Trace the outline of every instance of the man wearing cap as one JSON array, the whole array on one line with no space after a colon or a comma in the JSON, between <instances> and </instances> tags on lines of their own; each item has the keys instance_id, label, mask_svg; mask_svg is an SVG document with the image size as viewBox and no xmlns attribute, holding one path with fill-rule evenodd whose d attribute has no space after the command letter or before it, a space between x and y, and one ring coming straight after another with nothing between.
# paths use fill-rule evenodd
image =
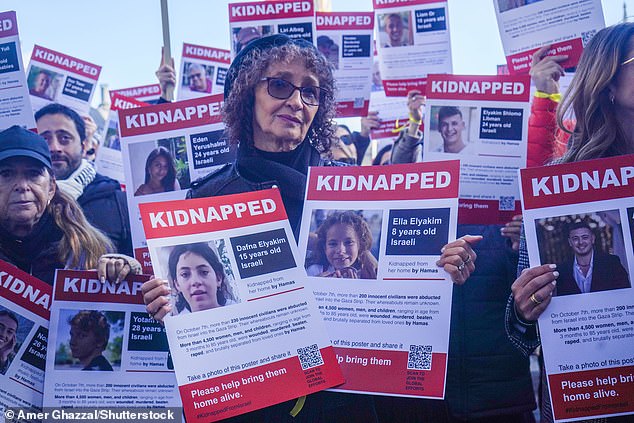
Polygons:
<instances>
[{"instance_id":1,"label":"man wearing cap","mask_svg":"<svg viewBox=\"0 0 634 423\"><path fill-rule=\"evenodd\" d=\"M251 41L261 38L262 34L254 27L242 27L238 32L236 36L236 54L247 44Z\"/></svg>"},{"instance_id":2,"label":"man wearing cap","mask_svg":"<svg viewBox=\"0 0 634 423\"><path fill-rule=\"evenodd\" d=\"M85 121L73 110L60 104L54 103L41 108L35 115L36 125L39 133L48 144L52 161L52 170L57 180L57 184L60 190L74 198L80 205L89 222L106 234L112 241L118 253L133 255L127 205L125 195L117 181L97 173L90 163L82 157L86 141Z\"/></svg>"}]
</instances>

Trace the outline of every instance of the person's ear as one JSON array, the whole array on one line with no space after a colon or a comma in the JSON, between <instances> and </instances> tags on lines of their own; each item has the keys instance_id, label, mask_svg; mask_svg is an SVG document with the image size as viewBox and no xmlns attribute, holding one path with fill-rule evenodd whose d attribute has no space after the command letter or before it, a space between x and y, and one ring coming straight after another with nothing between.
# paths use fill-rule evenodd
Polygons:
<instances>
[{"instance_id":1,"label":"person's ear","mask_svg":"<svg viewBox=\"0 0 634 423\"><path fill-rule=\"evenodd\" d=\"M48 197L47 206L49 205L53 198L55 194L56 190L56 181L53 173L49 171L50 173L50 181L49 186Z\"/></svg>"}]
</instances>

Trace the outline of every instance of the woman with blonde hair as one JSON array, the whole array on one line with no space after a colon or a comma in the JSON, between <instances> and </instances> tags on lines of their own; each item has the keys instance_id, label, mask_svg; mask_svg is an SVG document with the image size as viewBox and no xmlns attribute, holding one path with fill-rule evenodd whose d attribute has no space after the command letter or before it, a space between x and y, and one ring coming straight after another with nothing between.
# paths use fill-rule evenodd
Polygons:
<instances>
[{"instance_id":1,"label":"woman with blonde hair","mask_svg":"<svg viewBox=\"0 0 634 423\"><path fill-rule=\"evenodd\" d=\"M131 257L108 253L114 250L111 242L105 235L88 223L81 209L74 199L58 190L52 170L51 158L47 143L41 136L17 126L0 132L0 259L9 263L52 285L56 269L98 269L100 279L121 280L130 272L140 273L140 264Z\"/></svg>"},{"instance_id":2,"label":"woman with blonde hair","mask_svg":"<svg viewBox=\"0 0 634 423\"><path fill-rule=\"evenodd\" d=\"M571 134L566 153L554 163L567 163L599 158L611 157L634 153L634 23L625 23L602 29L596 34L587 45L580 59L574 78L557 111L558 127ZM520 241L520 253L517 278L513 284L506 312L506 329L511 342L527 356L541 344L536 325L537 320L549 304L554 293L559 275L555 263L529 268L528 255L523 235ZM552 408L548 398L547 379L542 377L542 422L553 422ZM576 120L573 131L568 130L564 123L573 113ZM611 422L631 421L629 417L614 417L603 420Z\"/></svg>"}]
</instances>

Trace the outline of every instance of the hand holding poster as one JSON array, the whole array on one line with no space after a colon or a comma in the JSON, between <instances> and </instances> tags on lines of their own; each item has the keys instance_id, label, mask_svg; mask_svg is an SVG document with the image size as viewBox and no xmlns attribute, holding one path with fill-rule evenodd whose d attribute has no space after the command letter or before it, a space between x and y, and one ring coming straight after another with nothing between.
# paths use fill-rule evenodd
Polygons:
<instances>
[{"instance_id":1,"label":"hand holding poster","mask_svg":"<svg viewBox=\"0 0 634 423\"><path fill-rule=\"evenodd\" d=\"M178 84L178 100L200 97L212 94L218 94L223 93L225 76L230 62L230 51L184 43L182 55L182 66L181 77Z\"/></svg>"},{"instance_id":2,"label":"hand holding poster","mask_svg":"<svg viewBox=\"0 0 634 423\"><path fill-rule=\"evenodd\" d=\"M311 43L314 41L314 28L315 24L313 0L268 0L266 1L232 3L228 4L231 35L231 53L233 58L247 44L251 41L271 34L285 34L292 38L301 38Z\"/></svg>"},{"instance_id":3,"label":"hand holding poster","mask_svg":"<svg viewBox=\"0 0 634 423\"><path fill-rule=\"evenodd\" d=\"M372 37L374 25L374 14L369 12L317 12L316 19L317 46L319 50L333 65L335 69L334 74L337 84L337 117L363 117L367 115L371 88L371 73L373 60Z\"/></svg>"},{"instance_id":4,"label":"hand holding poster","mask_svg":"<svg viewBox=\"0 0 634 423\"><path fill-rule=\"evenodd\" d=\"M0 90L4 93L0 97L0 130L6 129L14 125L18 125L30 129L36 128L32 112L22 60L16 13L10 10L9 12L0 12Z\"/></svg>"},{"instance_id":5,"label":"hand holding poster","mask_svg":"<svg viewBox=\"0 0 634 423\"><path fill-rule=\"evenodd\" d=\"M297 267L298 258L293 236L278 189L272 189L233 195L190 200L140 204L140 209L149 249L157 277L170 280L173 316L166 316L165 322L187 422L210 422L241 414L334 386L344 382L335 355L326 335L311 292L304 288L303 271Z\"/></svg>"},{"instance_id":6,"label":"hand holding poster","mask_svg":"<svg viewBox=\"0 0 634 423\"><path fill-rule=\"evenodd\" d=\"M27 81L31 98L32 107L34 112L40 109L47 104L55 102L65 105L76 110L81 114L88 114L92 97L101 71L101 67L85 61L39 46L35 44L27 73Z\"/></svg>"},{"instance_id":7,"label":"hand holding poster","mask_svg":"<svg viewBox=\"0 0 634 423\"><path fill-rule=\"evenodd\" d=\"M51 314L49 348L46 357L46 377L44 391L44 405L48 407L127 407L154 408L181 407L174 376L168 356L169 352L164 328L156 321L148 317L144 307L141 286L147 277L131 276L118 283L102 282L98 279L96 271L57 270Z\"/></svg>"},{"instance_id":8,"label":"hand holding poster","mask_svg":"<svg viewBox=\"0 0 634 423\"><path fill-rule=\"evenodd\" d=\"M434 161L460 158L461 164L460 194L461 204L460 223L503 224L509 221L513 215L518 214L520 206L517 170L526 166L529 101L529 76L468 76L443 74L429 76L424 127L423 161Z\"/></svg>"},{"instance_id":9,"label":"hand holding poster","mask_svg":"<svg viewBox=\"0 0 634 423\"><path fill-rule=\"evenodd\" d=\"M44 387L44 374L52 290L51 286L12 265L0 260L0 327L2 334L0 340L0 415L4 415L5 408L16 407L37 410L41 409Z\"/></svg>"},{"instance_id":10,"label":"hand holding poster","mask_svg":"<svg viewBox=\"0 0 634 423\"><path fill-rule=\"evenodd\" d=\"M452 289L452 282L443 269L436 266L443 246L455 238L459 169L458 161L434 163L365 167L310 167L300 238L300 251L305 252L304 259L309 285L315 296L346 380L336 391L433 398L444 398Z\"/></svg>"},{"instance_id":11,"label":"hand holding poster","mask_svg":"<svg viewBox=\"0 0 634 423\"><path fill-rule=\"evenodd\" d=\"M386 0L373 0L374 9L376 14L377 42L380 70L386 95L403 97L414 88L424 92L427 74L436 73L452 73L452 66L447 7L447 1L431 0L401 0L397 2Z\"/></svg>"},{"instance_id":12,"label":"hand holding poster","mask_svg":"<svg viewBox=\"0 0 634 423\"><path fill-rule=\"evenodd\" d=\"M634 413L634 290L631 285L634 268L634 200L632 196L634 181L634 155L520 170L526 240L531 265L556 264L558 275L553 297L538 321L553 413L556 421L569 421Z\"/></svg>"},{"instance_id":13,"label":"hand holding poster","mask_svg":"<svg viewBox=\"0 0 634 423\"><path fill-rule=\"evenodd\" d=\"M495 7L498 26L510 74L528 74L531 65L533 52L549 44L551 48L547 55L567 55L568 59L560 64L565 68L571 68L576 66L584 47L596 32L605 27L602 9L601 0L548 0L530 1L492 0Z\"/></svg>"}]
</instances>

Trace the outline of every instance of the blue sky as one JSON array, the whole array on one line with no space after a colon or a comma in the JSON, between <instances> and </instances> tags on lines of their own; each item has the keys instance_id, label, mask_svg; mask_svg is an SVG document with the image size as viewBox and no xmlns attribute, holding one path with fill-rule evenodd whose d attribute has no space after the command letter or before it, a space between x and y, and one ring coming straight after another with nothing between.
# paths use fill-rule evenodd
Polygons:
<instances>
[{"instance_id":1,"label":"blue sky","mask_svg":"<svg viewBox=\"0 0 634 423\"><path fill-rule=\"evenodd\" d=\"M101 2L81 0L2 0L1 11L14 9L17 13L23 56L29 59L34 43L103 66L99 83L107 83L111 89L156 83L154 75L160 60L162 40L160 6L159 0L110 0ZM496 65L505 62L494 13L493 0L449 0L449 22L451 33L454 74L495 74ZM183 42L229 49L228 0L169 0L169 5L172 52L178 67ZM602 0L606 25L617 23L623 16L623 0ZM372 10L372 0L332 0L333 11ZM626 0L629 12L634 15L634 0Z\"/></svg>"}]
</instances>

